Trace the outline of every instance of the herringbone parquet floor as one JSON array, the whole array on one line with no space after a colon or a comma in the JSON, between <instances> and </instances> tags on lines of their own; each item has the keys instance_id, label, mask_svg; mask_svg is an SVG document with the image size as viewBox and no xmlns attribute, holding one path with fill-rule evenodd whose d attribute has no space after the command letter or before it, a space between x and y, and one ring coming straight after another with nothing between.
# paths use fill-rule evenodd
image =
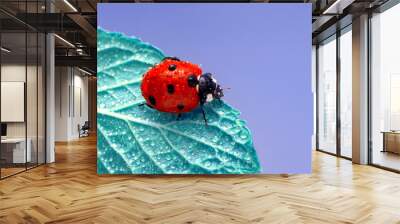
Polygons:
<instances>
[{"instance_id":1,"label":"herringbone parquet floor","mask_svg":"<svg viewBox=\"0 0 400 224\"><path fill-rule=\"evenodd\" d=\"M96 176L96 151L95 138L91 137L67 144L57 144L56 156L57 160L55 164L43 166L4 180L0 181L0 223L211 223L215 224L224 223L385 223L400 223L400 175L368 166L353 165L348 161L317 152L313 155L313 175L272 175L248 176Z\"/></svg>"}]
</instances>

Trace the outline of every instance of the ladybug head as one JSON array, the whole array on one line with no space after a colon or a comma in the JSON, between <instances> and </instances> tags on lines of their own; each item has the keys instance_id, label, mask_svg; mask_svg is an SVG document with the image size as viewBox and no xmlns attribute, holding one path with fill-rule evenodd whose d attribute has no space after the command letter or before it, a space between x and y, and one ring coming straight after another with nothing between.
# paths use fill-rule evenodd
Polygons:
<instances>
[{"instance_id":1,"label":"ladybug head","mask_svg":"<svg viewBox=\"0 0 400 224\"><path fill-rule=\"evenodd\" d=\"M219 99L223 97L223 91L220 85L218 85L216 79L214 79L210 73L206 73L201 75L200 76L198 82L200 101L200 103L203 104L206 102L210 102L214 99Z\"/></svg>"}]
</instances>

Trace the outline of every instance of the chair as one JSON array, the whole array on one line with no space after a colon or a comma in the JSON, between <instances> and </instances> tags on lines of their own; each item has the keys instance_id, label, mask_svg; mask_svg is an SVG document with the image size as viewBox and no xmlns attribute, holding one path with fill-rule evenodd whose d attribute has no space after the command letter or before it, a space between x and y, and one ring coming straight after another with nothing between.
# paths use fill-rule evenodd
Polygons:
<instances>
[{"instance_id":1,"label":"chair","mask_svg":"<svg viewBox=\"0 0 400 224\"><path fill-rule=\"evenodd\" d=\"M90 125L89 121L85 121L85 122L81 127L78 123L78 126L79 138L83 137L87 137L89 134Z\"/></svg>"}]
</instances>

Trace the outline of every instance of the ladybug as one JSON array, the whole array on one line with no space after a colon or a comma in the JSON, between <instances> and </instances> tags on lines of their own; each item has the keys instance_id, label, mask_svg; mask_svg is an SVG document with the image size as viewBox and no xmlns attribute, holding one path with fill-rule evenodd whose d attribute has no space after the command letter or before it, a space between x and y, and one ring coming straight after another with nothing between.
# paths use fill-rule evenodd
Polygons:
<instances>
[{"instance_id":1,"label":"ladybug","mask_svg":"<svg viewBox=\"0 0 400 224\"><path fill-rule=\"evenodd\" d=\"M144 74L141 85L141 92L146 101L146 105L158 111L177 114L179 119L182 113L190 112L200 106L205 123L207 124L205 113L203 109L204 104L215 99L220 100L223 95L223 90L210 73L202 73L202 69L197 65L186 61L182 61L175 57L166 57L158 64L153 67Z\"/></svg>"}]
</instances>

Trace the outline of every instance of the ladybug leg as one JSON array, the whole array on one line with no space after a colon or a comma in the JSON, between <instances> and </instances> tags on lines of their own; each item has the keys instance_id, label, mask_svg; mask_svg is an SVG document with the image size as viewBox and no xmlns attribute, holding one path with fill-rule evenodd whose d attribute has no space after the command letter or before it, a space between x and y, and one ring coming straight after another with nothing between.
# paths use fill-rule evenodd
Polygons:
<instances>
[{"instance_id":1,"label":"ladybug leg","mask_svg":"<svg viewBox=\"0 0 400 224\"><path fill-rule=\"evenodd\" d=\"M201 109L204 121L205 121L205 125L207 126L208 125L207 122L206 115L204 110L202 106L201 105Z\"/></svg>"},{"instance_id":2,"label":"ladybug leg","mask_svg":"<svg viewBox=\"0 0 400 224\"><path fill-rule=\"evenodd\" d=\"M137 105L141 107L144 106L145 104L146 103L141 103Z\"/></svg>"},{"instance_id":3,"label":"ladybug leg","mask_svg":"<svg viewBox=\"0 0 400 224\"><path fill-rule=\"evenodd\" d=\"M176 120L177 120L177 121L181 119L182 114L180 113L179 113Z\"/></svg>"}]
</instances>

